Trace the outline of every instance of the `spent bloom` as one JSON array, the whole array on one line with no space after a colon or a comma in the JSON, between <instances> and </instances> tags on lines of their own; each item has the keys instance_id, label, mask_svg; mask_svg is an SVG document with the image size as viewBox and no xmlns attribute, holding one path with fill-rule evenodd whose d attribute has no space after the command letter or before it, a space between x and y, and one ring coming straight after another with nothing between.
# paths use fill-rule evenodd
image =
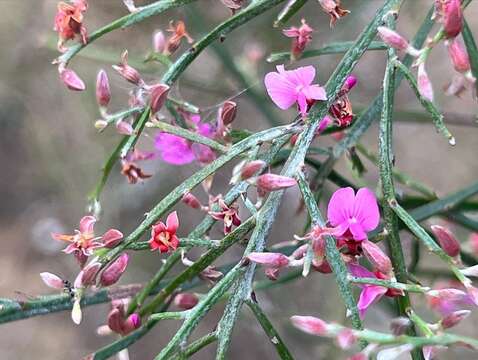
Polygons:
<instances>
[{"instance_id":1,"label":"spent bloom","mask_svg":"<svg viewBox=\"0 0 478 360\"><path fill-rule=\"evenodd\" d=\"M128 52L126 49L122 54L120 63L111 67L115 70L125 79L129 82L135 85L140 86L144 85L144 81L143 81L139 72L134 68L128 64Z\"/></svg>"},{"instance_id":2,"label":"spent bloom","mask_svg":"<svg viewBox=\"0 0 478 360\"><path fill-rule=\"evenodd\" d=\"M224 223L224 234L227 234L231 232L233 226L239 226L241 223L241 219L239 218L238 209L236 205L227 205L223 199L220 196L217 200L217 203L220 209L219 211L209 211L209 215L213 218L217 220L222 220Z\"/></svg>"},{"instance_id":3,"label":"spent bloom","mask_svg":"<svg viewBox=\"0 0 478 360\"><path fill-rule=\"evenodd\" d=\"M119 230L111 229L102 236L95 236L94 231L94 225L96 222L96 218L92 216L84 216L80 221L78 230L75 230L75 234L71 235L54 233L51 234L53 239L70 243L63 251L68 254L73 253L82 266L83 265L87 257L92 255L95 249L103 247L107 244L109 244L113 241L118 241L124 236Z\"/></svg>"},{"instance_id":4,"label":"spent bloom","mask_svg":"<svg viewBox=\"0 0 478 360\"><path fill-rule=\"evenodd\" d=\"M152 226L151 233L151 237L149 241L150 247L152 251L159 250L160 253L164 253L170 250L176 250L179 245L179 240L176 234L177 230L179 226L179 220L176 211L168 215L166 223L160 222Z\"/></svg>"},{"instance_id":5,"label":"spent bloom","mask_svg":"<svg viewBox=\"0 0 478 360\"><path fill-rule=\"evenodd\" d=\"M291 48L292 58L297 60L301 56L307 45L312 39L312 35L311 35L314 30L307 24L305 19L300 20L302 23L300 27L293 27L286 29L282 31L285 36L293 39Z\"/></svg>"},{"instance_id":6,"label":"spent bloom","mask_svg":"<svg viewBox=\"0 0 478 360\"><path fill-rule=\"evenodd\" d=\"M334 227L333 234L337 236L347 236L350 234L353 239L357 241L361 241L367 238L367 233L375 229L378 225L380 219L380 215L376 198L373 192L367 188L362 188L358 190L356 195L350 186L345 188L341 188L334 192L328 204L327 215L329 223Z\"/></svg>"},{"instance_id":7,"label":"spent bloom","mask_svg":"<svg viewBox=\"0 0 478 360\"><path fill-rule=\"evenodd\" d=\"M63 44L70 39L74 39L76 35L79 35L83 44L87 44L87 30L83 23L84 15L88 7L88 4L86 0L73 0L71 3L59 2L57 7L57 11L54 22L54 31L58 32L59 39L57 47L60 52L65 52L66 49Z\"/></svg>"},{"instance_id":8,"label":"spent bloom","mask_svg":"<svg viewBox=\"0 0 478 360\"><path fill-rule=\"evenodd\" d=\"M319 0L319 3L324 11L329 14L330 18L330 26L333 27L336 23L338 19L345 16L351 12L341 7L341 1L339 0Z\"/></svg>"},{"instance_id":9,"label":"spent bloom","mask_svg":"<svg viewBox=\"0 0 478 360\"><path fill-rule=\"evenodd\" d=\"M170 21L167 31L173 34L168 38L163 52L165 55L169 55L175 52L179 47L183 38L185 38L190 45L194 41L191 37L186 30L185 22L181 21L177 21L175 25L173 21Z\"/></svg>"},{"instance_id":10,"label":"spent bloom","mask_svg":"<svg viewBox=\"0 0 478 360\"><path fill-rule=\"evenodd\" d=\"M297 103L300 113L304 116L306 115L309 107L318 100L326 100L327 96L324 88L316 84L312 84L315 77L315 68L311 66L300 67L293 70L285 70L284 65L277 65L277 72L270 72L266 75L264 80L267 91L272 100L280 109L284 110L290 108L293 104Z\"/></svg>"},{"instance_id":11,"label":"spent bloom","mask_svg":"<svg viewBox=\"0 0 478 360\"><path fill-rule=\"evenodd\" d=\"M340 127L347 127L352 123L354 116L352 108L352 104L348 96L348 94L353 87L357 84L357 78L353 75L349 75L346 79L337 98L331 106L330 105L329 112L330 116L334 119L335 124ZM332 121L331 117L325 116L319 124L318 132L321 133Z\"/></svg>"}]
</instances>

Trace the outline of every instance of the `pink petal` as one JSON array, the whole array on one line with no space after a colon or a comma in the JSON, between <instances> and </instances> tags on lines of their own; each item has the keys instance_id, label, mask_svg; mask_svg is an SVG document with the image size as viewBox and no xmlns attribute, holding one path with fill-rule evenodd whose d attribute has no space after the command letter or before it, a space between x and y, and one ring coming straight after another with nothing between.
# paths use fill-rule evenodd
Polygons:
<instances>
[{"instance_id":1,"label":"pink petal","mask_svg":"<svg viewBox=\"0 0 478 360\"><path fill-rule=\"evenodd\" d=\"M349 220L353 211L354 204L355 198L354 190L350 187L341 188L334 192L329 202L327 211L327 215L328 219L332 226L337 226Z\"/></svg>"},{"instance_id":2,"label":"pink petal","mask_svg":"<svg viewBox=\"0 0 478 360\"><path fill-rule=\"evenodd\" d=\"M363 319L368 308L370 306L375 303L387 292L387 288L384 287L371 285L372 286L365 286L362 291L357 305L359 312L361 318Z\"/></svg>"},{"instance_id":3,"label":"pink petal","mask_svg":"<svg viewBox=\"0 0 478 360\"><path fill-rule=\"evenodd\" d=\"M349 271L353 276L363 278L377 278L374 274L364 267L360 265L351 263L347 265Z\"/></svg>"},{"instance_id":4,"label":"pink petal","mask_svg":"<svg viewBox=\"0 0 478 360\"><path fill-rule=\"evenodd\" d=\"M166 221L166 225L169 232L175 233L179 226L179 221L176 210L173 213L169 214Z\"/></svg>"},{"instance_id":5,"label":"pink petal","mask_svg":"<svg viewBox=\"0 0 478 360\"><path fill-rule=\"evenodd\" d=\"M41 272L40 275L44 283L48 286L55 289L63 289L64 285L64 283L62 279L56 275L48 272Z\"/></svg>"},{"instance_id":6,"label":"pink petal","mask_svg":"<svg viewBox=\"0 0 478 360\"><path fill-rule=\"evenodd\" d=\"M94 225L96 221L96 218L92 216L85 216L80 220L79 227L79 231L84 234L86 233L89 234L93 233L94 229Z\"/></svg>"},{"instance_id":7,"label":"pink petal","mask_svg":"<svg viewBox=\"0 0 478 360\"><path fill-rule=\"evenodd\" d=\"M311 84L315 77L316 72L314 66L307 66L303 67L300 67L296 69L284 72L284 74L289 81L299 86L307 87Z\"/></svg>"},{"instance_id":8,"label":"pink petal","mask_svg":"<svg viewBox=\"0 0 478 360\"><path fill-rule=\"evenodd\" d=\"M116 229L110 229L102 236L102 240L105 246L110 247L114 247L123 237L123 233Z\"/></svg>"},{"instance_id":9,"label":"pink petal","mask_svg":"<svg viewBox=\"0 0 478 360\"><path fill-rule=\"evenodd\" d=\"M297 96L297 101L299 109L299 111L304 117L307 113L307 109L308 105L307 103L307 99L304 93L300 92L299 93Z\"/></svg>"},{"instance_id":10,"label":"pink petal","mask_svg":"<svg viewBox=\"0 0 478 360\"><path fill-rule=\"evenodd\" d=\"M368 232L374 230L378 226L380 219L380 215L376 197L372 191L367 188L362 188L358 190L355 198L354 211L354 216L359 222L364 230Z\"/></svg>"},{"instance_id":11,"label":"pink petal","mask_svg":"<svg viewBox=\"0 0 478 360\"><path fill-rule=\"evenodd\" d=\"M155 139L155 147L160 151L162 159L166 162L175 165L182 165L191 163L195 160L195 156L188 141L180 137L173 135L165 133L159 133Z\"/></svg>"},{"instance_id":12,"label":"pink petal","mask_svg":"<svg viewBox=\"0 0 478 360\"><path fill-rule=\"evenodd\" d=\"M272 100L280 109L285 110L291 107L295 103L297 99L295 86L284 78L282 75L275 72L271 72L266 75L264 81L268 95L270 96Z\"/></svg>"},{"instance_id":13,"label":"pink petal","mask_svg":"<svg viewBox=\"0 0 478 360\"><path fill-rule=\"evenodd\" d=\"M72 243L69 245L62 251L66 253L66 254L70 254L78 250L78 248L76 244L77 243Z\"/></svg>"},{"instance_id":14,"label":"pink petal","mask_svg":"<svg viewBox=\"0 0 478 360\"><path fill-rule=\"evenodd\" d=\"M326 92L324 88L318 85L314 84L306 87L302 89L302 91L308 99L319 100L327 100L327 97Z\"/></svg>"},{"instance_id":15,"label":"pink petal","mask_svg":"<svg viewBox=\"0 0 478 360\"><path fill-rule=\"evenodd\" d=\"M352 233L354 240L361 241L361 240L365 240L367 237L367 235L363 228L362 224L361 224L357 222L350 222L349 225L350 232Z\"/></svg>"}]
</instances>

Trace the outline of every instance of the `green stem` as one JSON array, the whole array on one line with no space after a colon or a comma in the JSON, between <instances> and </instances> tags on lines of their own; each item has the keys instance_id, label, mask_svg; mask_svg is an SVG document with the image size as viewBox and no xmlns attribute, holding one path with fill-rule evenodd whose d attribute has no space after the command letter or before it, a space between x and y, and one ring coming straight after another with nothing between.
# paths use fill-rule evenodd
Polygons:
<instances>
[{"instance_id":1,"label":"green stem","mask_svg":"<svg viewBox=\"0 0 478 360\"><path fill-rule=\"evenodd\" d=\"M392 281L373 278L366 278L350 277L350 282L357 284L367 284L376 285L392 289L402 290L408 292L425 294L428 291L432 289L430 288L417 285L408 284Z\"/></svg>"},{"instance_id":2,"label":"green stem","mask_svg":"<svg viewBox=\"0 0 478 360\"><path fill-rule=\"evenodd\" d=\"M273 24L274 27L277 27L282 26L292 17L306 4L307 0L289 0L285 7L281 10Z\"/></svg>"},{"instance_id":3,"label":"green stem","mask_svg":"<svg viewBox=\"0 0 478 360\"><path fill-rule=\"evenodd\" d=\"M217 340L217 336L215 332L212 332L200 338L193 342L189 345L179 354L173 357L171 360L181 360L181 356L186 356L184 357L188 358L206 346L212 343Z\"/></svg>"}]
</instances>

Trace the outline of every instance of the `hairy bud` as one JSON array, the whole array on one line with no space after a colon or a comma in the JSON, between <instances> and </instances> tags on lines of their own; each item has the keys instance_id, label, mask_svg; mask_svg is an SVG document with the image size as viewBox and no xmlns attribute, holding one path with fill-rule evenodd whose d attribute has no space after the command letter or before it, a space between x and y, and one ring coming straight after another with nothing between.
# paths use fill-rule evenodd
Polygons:
<instances>
[{"instance_id":1,"label":"hairy bud","mask_svg":"<svg viewBox=\"0 0 478 360\"><path fill-rule=\"evenodd\" d=\"M385 254L379 246L367 240L363 240L361 244L364 253L367 258L372 265L380 272L384 274L389 274L392 270L392 266L390 258Z\"/></svg>"},{"instance_id":2,"label":"hairy bud","mask_svg":"<svg viewBox=\"0 0 478 360\"><path fill-rule=\"evenodd\" d=\"M259 264L277 268L286 267L289 263L289 258L282 253L262 252L253 252L246 256L249 260Z\"/></svg>"},{"instance_id":3,"label":"hairy bud","mask_svg":"<svg viewBox=\"0 0 478 360\"><path fill-rule=\"evenodd\" d=\"M73 70L69 69L63 69L60 73L60 78L62 82L66 85L68 89L75 91L84 91L86 88L86 86L80 77Z\"/></svg>"},{"instance_id":4,"label":"hairy bud","mask_svg":"<svg viewBox=\"0 0 478 360\"><path fill-rule=\"evenodd\" d=\"M107 74L102 68L98 73L97 75L96 86L96 96L97 102L100 107L107 107L109 103L111 98L111 94L109 82Z\"/></svg>"},{"instance_id":5,"label":"hairy bud","mask_svg":"<svg viewBox=\"0 0 478 360\"><path fill-rule=\"evenodd\" d=\"M432 225L431 228L432 231L445 253L452 257L457 257L460 253L460 244L452 232L448 229L442 226L436 225Z\"/></svg>"},{"instance_id":6,"label":"hairy bud","mask_svg":"<svg viewBox=\"0 0 478 360\"><path fill-rule=\"evenodd\" d=\"M248 162L244 165L241 171L241 180L245 180L253 176L264 167L267 166L265 162L261 160L256 160Z\"/></svg>"},{"instance_id":7,"label":"hairy bud","mask_svg":"<svg viewBox=\"0 0 478 360\"><path fill-rule=\"evenodd\" d=\"M199 301L198 297L195 294L191 293L181 293L177 295L176 295L174 299L174 304L179 308L183 310L187 310L193 308Z\"/></svg>"},{"instance_id":8,"label":"hairy bud","mask_svg":"<svg viewBox=\"0 0 478 360\"><path fill-rule=\"evenodd\" d=\"M103 286L109 286L115 284L120 278L125 271L128 265L129 257L127 253L125 253L120 256L110 265L102 272L100 279L100 284Z\"/></svg>"},{"instance_id":9,"label":"hairy bud","mask_svg":"<svg viewBox=\"0 0 478 360\"><path fill-rule=\"evenodd\" d=\"M297 183L295 179L290 177L268 173L258 177L256 183L257 187L265 191L274 191L284 189L296 185Z\"/></svg>"}]
</instances>

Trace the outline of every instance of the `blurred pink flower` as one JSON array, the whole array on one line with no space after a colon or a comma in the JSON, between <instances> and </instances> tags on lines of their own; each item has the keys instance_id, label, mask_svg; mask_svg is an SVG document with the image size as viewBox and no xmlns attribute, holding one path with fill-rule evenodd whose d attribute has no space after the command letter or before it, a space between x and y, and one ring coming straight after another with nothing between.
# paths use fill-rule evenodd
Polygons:
<instances>
[{"instance_id":1,"label":"blurred pink flower","mask_svg":"<svg viewBox=\"0 0 478 360\"><path fill-rule=\"evenodd\" d=\"M300 27L296 27L294 26L290 28L282 30L282 32L286 37L293 38L292 42L292 46L291 50L293 59L299 58L305 49L307 45L312 39L312 35L311 35L314 30L308 25L305 19L300 20L302 23Z\"/></svg>"},{"instance_id":2,"label":"blurred pink flower","mask_svg":"<svg viewBox=\"0 0 478 360\"><path fill-rule=\"evenodd\" d=\"M266 75L264 80L267 91L272 100L280 109L284 110L289 108L296 102L303 117L307 114L308 108L317 100L326 100L327 98L325 89L317 84L311 84L315 77L315 68L312 66L301 67L294 70L285 70L283 65L277 65L277 72L270 72Z\"/></svg>"},{"instance_id":3,"label":"blurred pink flower","mask_svg":"<svg viewBox=\"0 0 478 360\"><path fill-rule=\"evenodd\" d=\"M349 231L354 240L361 241L367 238L367 233L373 230L378 226L380 218L379 210L376 198L372 191L366 188L360 188L356 195L351 187L341 188L334 192L329 202L327 212L328 220L333 227L333 235L338 236L342 236Z\"/></svg>"}]
</instances>

